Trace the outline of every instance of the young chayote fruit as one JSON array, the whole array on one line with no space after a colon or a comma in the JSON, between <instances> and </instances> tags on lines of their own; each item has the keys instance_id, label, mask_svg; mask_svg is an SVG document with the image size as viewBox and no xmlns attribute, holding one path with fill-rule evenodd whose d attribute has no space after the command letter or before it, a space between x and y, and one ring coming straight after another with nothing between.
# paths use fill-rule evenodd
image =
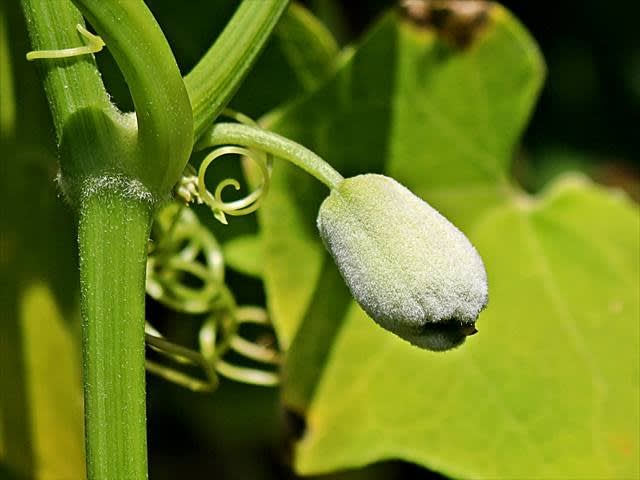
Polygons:
<instances>
[{"instance_id":1,"label":"young chayote fruit","mask_svg":"<svg viewBox=\"0 0 640 480\"><path fill-rule=\"evenodd\" d=\"M381 326L417 346L434 351L448 350L462 344L467 336L476 332L475 321L489 299L486 272L481 258L464 234L433 208L395 180L381 175L367 174L345 179L333 190L320 207L317 223L322 239L335 261L353 296L364 310Z\"/></svg>"}]
</instances>

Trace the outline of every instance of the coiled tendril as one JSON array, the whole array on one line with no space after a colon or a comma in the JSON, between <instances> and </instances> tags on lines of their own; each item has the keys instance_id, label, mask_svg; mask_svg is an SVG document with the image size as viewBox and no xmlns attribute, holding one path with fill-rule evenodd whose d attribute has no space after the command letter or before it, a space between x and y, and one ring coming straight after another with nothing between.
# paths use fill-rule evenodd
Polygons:
<instances>
[{"instance_id":1,"label":"coiled tendril","mask_svg":"<svg viewBox=\"0 0 640 480\"><path fill-rule=\"evenodd\" d=\"M158 215L155 224L154 236L158 239L158 243L152 245L147 264L147 293L156 300L178 311L194 314L205 313L221 305L225 305L230 295L224 284L224 265L220 246L210 232L200 224L194 212L174 202L161 210ZM191 283L184 281L190 277ZM199 288L193 283L201 283ZM197 260L203 257L204 263Z\"/></svg>"},{"instance_id":2,"label":"coiled tendril","mask_svg":"<svg viewBox=\"0 0 640 480\"><path fill-rule=\"evenodd\" d=\"M202 314L207 315L198 334L199 342L198 349L191 349L172 342L166 338L148 322L145 327L146 340L149 348L161 356L175 363L175 367L148 358L146 364L148 371L187 388L197 391L212 391L218 386L218 374L243 382L261 385L275 385L279 382L277 373L271 370L235 365L223 359L224 355L232 351L253 363L275 365L279 364L279 353L270 345L276 342L254 342L240 335L240 327L245 324L252 324L266 327L270 326L266 312L260 307L238 307L231 293L224 282L224 265L220 246L210 232L200 224L195 213L179 203L170 203L157 214L153 235L156 242L151 244L147 269L147 293L157 301L179 312L190 314ZM198 378L184 371L185 367L197 367L203 372Z\"/></svg>"},{"instance_id":3,"label":"coiled tendril","mask_svg":"<svg viewBox=\"0 0 640 480\"><path fill-rule=\"evenodd\" d=\"M212 210L215 218L224 224L228 224L226 215L241 216L254 212L259 208L269 189L273 160L272 155L258 150L238 146L229 145L217 147L206 156L200 166L197 177L197 189L199 200L208 205ZM262 177L260 185L253 191L244 197L238 200L226 202L222 199L222 192L226 187L231 186L236 190L240 190L240 184L236 179L228 178L221 181L216 187L213 194L206 188L205 177L206 171L213 161L220 157L229 154L237 154L256 163ZM245 125L257 126L256 122L244 115L226 108L223 114Z\"/></svg>"}]
</instances>

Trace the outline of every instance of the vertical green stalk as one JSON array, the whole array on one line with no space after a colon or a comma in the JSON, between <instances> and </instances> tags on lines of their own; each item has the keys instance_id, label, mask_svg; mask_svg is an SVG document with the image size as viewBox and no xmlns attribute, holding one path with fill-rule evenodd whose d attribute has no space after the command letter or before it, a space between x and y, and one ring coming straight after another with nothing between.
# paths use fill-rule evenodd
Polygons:
<instances>
[{"instance_id":1,"label":"vertical green stalk","mask_svg":"<svg viewBox=\"0 0 640 480\"><path fill-rule=\"evenodd\" d=\"M87 475L90 480L137 480L147 478L144 348L144 290L147 244L154 206L169 196L172 188L179 179L192 149L194 132L202 132L228 101L253 63L289 0L244 0L240 10L222 36L184 83L167 42L151 13L142 0L72 0L106 42L126 80L136 107L136 123L123 115L110 103L92 55L38 60L56 131L60 153L60 182L66 195L80 213L79 235L82 300ZM70 0L21 0L34 49L51 50L81 46L83 42L74 26L84 20ZM191 101L197 106L197 122L194 129Z\"/></svg>"},{"instance_id":2,"label":"vertical green stalk","mask_svg":"<svg viewBox=\"0 0 640 480\"><path fill-rule=\"evenodd\" d=\"M87 474L89 479L147 479L146 423L144 349L144 317L145 267L147 256L147 245L153 210L145 195L135 194L141 190L138 181L107 179L87 189L90 193L81 198L79 232L83 318L84 381L85 397L85 427L87 454Z\"/></svg>"}]
</instances>

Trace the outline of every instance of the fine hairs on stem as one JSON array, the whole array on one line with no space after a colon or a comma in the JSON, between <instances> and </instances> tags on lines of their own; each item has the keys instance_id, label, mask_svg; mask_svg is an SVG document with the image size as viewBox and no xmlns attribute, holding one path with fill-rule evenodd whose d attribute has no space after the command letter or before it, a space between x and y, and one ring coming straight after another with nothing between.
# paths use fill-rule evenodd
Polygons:
<instances>
[{"instance_id":1,"label":"fine hairs on stem","mask_svg":"<svg viewBox=\"0 0 640 480\"><path fill-rule=\"evenodd\" d=\"M167 41L154 16L142 0L107 2L100 0L20 0L33 47L27 59L43 61L42 76L59 147L61 183L71 204L79 211L79 234L83 347L86 465L89 480L147 478L144 327L145 277L152 214L168 197L183 173L195 141L221 111L252 66L289 2L285 0L244 0L228 26L188 76L183 78ZM190 308L200 308L211 294L214 300L209 309L226 297L223 283L199 296L186 285L171 280L192 274L210 280L212 273L188 262L166 259L159 251L155 259L156 293L178 302L183 294L191 298ZM124 115L112 104L92 54L106 45L122 72L135 106L135 113ZM192 354L148 333L155 349L197 362L204 356L213 372L212 359L204 354L212 349L218 355L219 344L202 343L200 353ZM239 346L251 355L258 351L228 337L222 344ZM143 197L132 194L130 185L140 186L148 194ZM239 378L243 376L224 362L220 368ZM83 27L85 18L100 36L94 35ZM118 182L101 182L105 177L118 178ZM255 380L254 371L244 376ZM66 59L83 56L80 61Z\"/></svg>"}]
</instances>

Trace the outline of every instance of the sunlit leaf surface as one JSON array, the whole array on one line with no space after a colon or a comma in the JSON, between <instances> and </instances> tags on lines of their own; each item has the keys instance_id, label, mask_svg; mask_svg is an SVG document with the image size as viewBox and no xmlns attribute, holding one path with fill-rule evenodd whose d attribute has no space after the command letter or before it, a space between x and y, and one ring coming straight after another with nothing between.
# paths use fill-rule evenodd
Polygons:
<instances>
[{"instance_id":1,"label":"sunlit leaf surface","mask_svg":"<svg viewBox=\"0 0 640 480\"><path fill-rule=\"evenodd\" d=\"M57 167L55 157L50 154L52 145L50 120L40 83L32 66L22 58L29 47L18 2L8 2L0 8L0 20L8 29L0 31L4 57L0 106L2 129L0 133L0 203L2 207L0 222L0 433L0 478L25 478L43 480L84 478L84 451L78 289L78 274L72 211L64 202L54 181ZM6 107L11 104L17 108L11 110Z\"/></svg>"},{"instance_id":2,"label":"sunlit leaf surface","mask_svg":"<svg viewBox=\"0 0 640 480\"><path fill-rule=\"evenodd\" d=\"M393 12L379 22L331 80L304 101L271 116L273 128L313 148L347 176L368 171L389 173L437 208L468 235L485 260L490 282L490 305L477 322L480 333L457 350L442 355L419 350L376 326L352 301L319 240L315 225L316 210L328 191L310 178L278 162L270 196L260 215L265 255L264 274L270 309L283 344L291 346L285 372L284 401L290 409L305 418L306 427L296 449L295 467L304 474L358 466L388 458L402 458L460 478L633 478L638 476L639 380L638 346L640 221L637 207L623 196L575 176L564 177L533 198L511 184L508 168L520 135L528 119L543 78L544 66L534 42L519 23L501 7L493 6L467 46L453 45L446 32L439 34Z\"/></svg>"}]
</instances>

